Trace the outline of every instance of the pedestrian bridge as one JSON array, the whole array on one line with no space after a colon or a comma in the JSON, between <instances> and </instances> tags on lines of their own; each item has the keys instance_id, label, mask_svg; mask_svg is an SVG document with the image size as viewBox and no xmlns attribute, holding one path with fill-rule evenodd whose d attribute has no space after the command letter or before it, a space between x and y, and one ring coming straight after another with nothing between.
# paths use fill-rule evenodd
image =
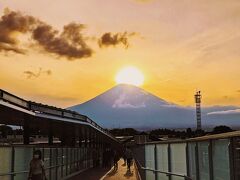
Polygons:
<instances>
[{"instance_id":1,"label":"pedestrian bridge","mask_svg":"<svg viewBox=\"0 0 240 180\"><path fill-rule=\"evenodd\" d=\"M57 180L64 179L75 180L79 179L94 180L104 179L109 180L121 179L162 180L240 180L240 133L239 131L184 140L174 141L149 142L142 144L137 144L133 145L132 149L134 156L135 162L130 172L127 171L122 159L118 163L118 170L108 169L102 168L103 156L103 152L107 149L123 150L122 145L119 141L87 116L71 111L25 100L0 89L0 124L23 126L23 144L4 144L0 145L0 180L26 180L33 151L37 149L41 150L46 170L48 180ZM40 134L48 136L48 141L45 143L31 143L30 138L36 131ZM57 137L59 142L52 141Z\"/></svg>"},{"instance_id":2,"label":"pedestrian bridge","mask_svg":"<svg viewBox=\"0 0 240 180\"><path fill-rule=\"evenodd\" d=\"M0 124L13 125L23 127L23 144L14 144L0 145L0 180L4 179L19 180L26 179L32 154L34 150L38 149L42 151L43 156L47 172L48 179L63 179L90 168L99 165L102 160L102 152L107 148L121 150L122 147L118 140L107 131L88 117L76 112L26 100L23 99L3 90L0 90ZM31 136L37 134L35 133L48 137L48 141L44 143L31 142ZM59 143L54 142L54 138L59 138Z\"/></svg>"}]
</instances>

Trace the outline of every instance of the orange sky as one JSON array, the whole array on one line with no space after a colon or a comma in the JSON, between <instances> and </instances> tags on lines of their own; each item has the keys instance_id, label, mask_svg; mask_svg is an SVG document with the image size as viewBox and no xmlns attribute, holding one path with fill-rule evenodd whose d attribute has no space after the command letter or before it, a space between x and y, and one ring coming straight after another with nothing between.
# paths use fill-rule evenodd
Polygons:
<instances>
[{"instance_id":1,"label":"orange sky","mask_svg":"<svg viewBox=\"0 0 240 180\"><path fill-rule=\"evenodd\" d=\"M145 77L143 88L166 100L183 105L194 105L193 96L196 89L202 90L204 105L240 105L240 53L239 49L240 43L240 0L200 0L196 1L188 0L154 0L150 1L122 0L90 0L86 1L72 0L67 1L61 0L44 0L38 1L20 0L9 0L0 2L0 12L2 17L5 8L15 11L20 11L25 14L33 16L49 24L61 32L63 25L73 22L85 24L84 34L90 38L86 42L94 51L91 57L85 58L77 58L70 61L65 57L59 57L51 53L46 53L36 47L30 47L25 55L9 52L0 51L0 88L29 99L62 107L66 107L89 100L115 85L115 75L120 69L128 65L135 66L142 71ZM128 38L130 46L126 49L123 44L101 48L99 47L96 39L106 32L121 33L126 32L133 32L137 34ZM29 37L25 37L20 34L14 34L19 41L20 46L24 46ZM42 69L38 77L27 78L25 71L30 71L36 74Z\"/></svg>"}]
</instances>

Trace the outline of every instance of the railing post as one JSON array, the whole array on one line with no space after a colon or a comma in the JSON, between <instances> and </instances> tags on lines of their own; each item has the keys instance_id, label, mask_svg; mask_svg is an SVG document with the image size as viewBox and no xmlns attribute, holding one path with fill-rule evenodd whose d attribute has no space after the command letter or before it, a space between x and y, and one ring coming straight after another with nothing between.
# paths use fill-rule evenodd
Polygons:
<instances>
[{"instance_id":1,"label":"railing post","mask_svg":"<svg viewBox=\"0 0 240 180\"><path fill-rule=\"evenodd\" d=\"M213 159L212 154L213 156L212 145L212 140L209 140L208 152L209 156L209 174L210 180L213 180Z\"/></svg>"},{"instance_id":2,"label":"railing post","mask_svg":"<svg viewBox=\"0 0 240 180\"><path fill-rule=\"evenodd\" d=\"M230 170L230 180L235 180L235 176L234 172L235 166L234 159L235 159L234 144L234 137L232 137L228 140L230 141L228 148L229 159L229 163L230 167L229 166Z\"/></svg>"},{"instance_id":3,"label":"railing post","mask_svg":"<svg viewBox=\"0 0 240 180\"><path fill-rule=\"evenodd\" d=\"M56 176L55 174L55 180L58 180L58 167L59 169L58 162L58 148L54 149L56 150L56 163L55 172Z\"/></svg>"},{"instance_id":4,"label":"railing post","mask_svg":"<svg viewBox=\"0 0 240 180\"><path fill-rule=\"evenodd\" d=\"M25 119L24 118L24 122L23 129L24 129L23 133L24 145L28 145L30 142L30 133L29 122Z\"/></svg>"},{"instance_id":5,"label":"railing post","mask_svg":"<svg viewBox=\"0 0 240 180\"><path fill-rule=\"evenodd\" d=\"M196 162L195 160L196 164L196 180L200 180L199 164L199 160L198 149L198 142L196 142L195 151L195 158Z\"/></svg>"},{"instance_id":6,"label":"railing post","mask_svg":"<svg viewBox=\"0 0 240 180\"><path fill-rule=\"evenodd\" d=\"M168 145L168 172L171 172L171 148L169 142ZM173 179L172 178L170 174L169 176L169 180Z\"/></svg>"},{"instance_id":7,"label":"railing post","mask_svg":"<svg viewBox=\"0 0 240 180\"><path fill-rule=\"evenodd\" d=\"M85 148L89 147L88 146L88 131L87 127L84 128L84 132L85 144Z\"/></svg>"},{"instance_id":8,"label":"railing post","mask_svg":"<svg viewBox=\"0 0 240 180\"><path fill-rule=\"evenodd\" d=\"M69 159L68 155L69 153L68 152L69 148L64 149L66 150L66 160L65 158L66 166L66 173L65 171L66 175L65 173L66 177L68 174L68 167L69 169L68 165L69 166L68 162L69 164L68 159Z\"/></svg>"},{"instance_id":9,"label":"railing post","mask_svg":"<svg viewBox=\"0 0 240 180\"><path fill-rule=\"evenodd\" d=\"M154 150L154 158L155 166L155 170L158 170L158 164L157 151L157 146L155 143ZM159 179L158 178L158 173L159 172L155 171L155 180Z\"/></svg>"},{"instance_id":10,"label":"railing post","mask_svg":"<svg viewBox=\"0 0 240 180\"><path fill-rule=\"evenodd\" d=\"M63 159L64 153L63 148L61 148L62 153L61 154L61 177L63 177L63 171L64 161L64 157Z\"/></svg>"},{"instance_id":11,"label":"railing post","mask_svg":"<svg viewBox=\"0 0 240 180\"><path fill-rule=\"evenodd\" d=\"M186 162L187 172L187 176L189 176L190 177L189 167L190 169L189 162L189 144L187 141L186 146Z\"/></svg>"},{"instance_id":12,"label":"railing post","mask_svg":"<svg viewBox=\"0 0 240 180\"><path fill-rule=\"evenodd\" d=\"M14 165L15 161L15 149L13 145L11 153L12 158L11 161L11 172L14 172L14 167L15 163ZM15 180L14 179L15 174L12 174L11 176L11 180Z\"/></svg>"},{"instance_id":13,"label":"railing post","mask_svg":"<svg viewBox=\"0 0 240 180\"><path fill-rule=\"evenodd\" d=\"M49 160L50 162L49 163L51 168L52 164L52 148L50 148L50 156ZM53 179L52 178L52 170L53 169L49 168L49 180Z\"/></svg>"}]
</instances>

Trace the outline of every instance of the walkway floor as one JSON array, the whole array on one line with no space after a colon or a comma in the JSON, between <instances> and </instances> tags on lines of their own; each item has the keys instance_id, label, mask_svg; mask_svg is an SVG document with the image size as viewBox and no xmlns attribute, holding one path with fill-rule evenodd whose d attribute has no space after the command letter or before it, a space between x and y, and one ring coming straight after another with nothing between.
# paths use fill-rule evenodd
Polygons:
<instances>
[{"instance_id":1,"label":"walkway floor","mask_svg":"<svg viewBox=\"0 0 240 180\"><path fill-rule=\"evenodd\" d=\"M118 163L118 169L116 170L115 171L113 167L111 170L107 169L99 168L93 168L82 173L70 179L71 180L110 180L137 180L137 173L135 168L132 164L131 169L131 171L127 171L127 168L122 159L120 159Z\"/></svg>"},{"instance_id":2,"label":"walkway floor","mask_svg":"<svg viewBox=\"0 0 240 180\"><path fill-rule=\"evenodd\" d=\"M83 172L78 175L71 178L68 180L99 180L111 169L97 168L92 168Z\"/></svg>"},{"instance_id":3,"label":"walkway floor","mask_svg":"<svg viewBox=\"0 0 240 180\"><path fill-rule=\"evenodd\" d=\"M127 168L126 164L124 164L124 162L121 158L118 163L118 170L114 170L112 167L112 170L104 176L103 180L137 180L137 176L136 173L137 173L135 168L133 164L131 167L131 171L128 171Z\"/></svg>"}]
</instances>

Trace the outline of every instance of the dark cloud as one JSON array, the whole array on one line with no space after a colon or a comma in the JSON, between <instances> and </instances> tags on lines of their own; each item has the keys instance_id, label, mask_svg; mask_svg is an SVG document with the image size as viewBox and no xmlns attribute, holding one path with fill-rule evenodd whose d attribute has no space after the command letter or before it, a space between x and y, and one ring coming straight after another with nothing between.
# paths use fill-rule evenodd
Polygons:
<instances>
[{"instance_id":1,"label":"dark cloud","mask_svg":"<svg viewBox=\"0 0 240 180\"><path fill-rule=\"evenodd\" d=\"M81 24L72 23L65 26L63 31L64 32L60 33L58 31L53 29L50 25L44 24L39 25L36 29L33 30L33 34L32 35L33 39L37 41L37 42L46 52L53 53L59 56L63 56L69 59L83 58L92 56L93 51L86 44L84 39L81 33L80 34L81 30L85 27Z\"/></svg>"},{"instance_id":2,"label":"dark cloud","mask_svg":"<svg viewBox=\"0 0 240 180\"><path fill-rule=\"evenodd\" d=\"M54 54L58 57L64 57L70 60L92 57L93 51L85 42L94 37L85 37L82 32L86 25L77 23L71 23L64 26L62 31L59 31L50 25L32 16L26 15L20 12L12 11L5 9L4 15L0 19L0 51L10 52L9 51L20 54L26 54L27 48L24 49L24 45L20 46L20 44L18 41L18 35L21 34L30 36L30 38L27 38L28 43L25 43L41 49L41 52ZM98 41L100 47L106 46L115 46L121 43L125 48L129 48L129 38L137 33L130 33L126 32L122 33L114 33L108 32L104 33ZM25 74L28 74L30 78L35 76L37 74L26 71Z\"/></svg>"},{"instance_id":3,"label":"dark cloud","mask_svg":"<svg viewBox=\"0 0 240 180\"><path fill-rule=\"evenodd\" d=\"M132 32L134 33L123 32L125 33L116 33L114 34L110 32L106 32L108 33L104 33L99 40L99 47L110 46L115 46L119 44L122 44L126 47L124 48L128 48L129 46L129 37L133 36L137 33Z\"/></svg>"},{"instance_id":4,"label":"dark cloud","mask_svg":"<svg viewBox=\"0 0 240 180\"><path fill-rule=\"evenodd\" d=\"M37 78L42 75L44 74L47 75L51 75L52 73L52 71L50 70L42 70L42 68L39 68L38 72L28 71L30 70L22 72L26 75L27 79L36 78Z\"/></svg>"},{"instance_id":5,"label":"dark cloud","mask_svg":"<svg viewBox=\"0 0 240 180\"><path fill-rule=\"evenodd\" d=\"M26 33L30 31L33 27L34 24L36 24L37 19L31 16L24 15L19 12L16 12L5 9L4 15L1 17L0 22L0 51L12 51L16 53L19 53L24 54L25 52L24 50L18 47L18 41L16 38L16 33Z\"/></svg>"},{"instance_id":6,"label":"dark cloud","mask_svg":"<svg viewBox=\"0 0 240 180\"><path fill-rule=\"evenodd\" d=\"M72 60L72 59L76 59L88 57L92 56L93 50L87 46L86 42L86 38L82 35L81 30L85 27L83 24L71 23L65 26L64 27L61 33L53 28L52 26L45 23L41 21L34 17L25 15L20 12L11 11L6 9L4 14L0 20L0 51L11 51L17 53L25 54L26 51L22 48L18 48L18 41L16 33L26 34L30 34L36 44L44 50L45 52L52 53L58 56L62 57L62 56Z\"/></svg>"}]
</instances>

